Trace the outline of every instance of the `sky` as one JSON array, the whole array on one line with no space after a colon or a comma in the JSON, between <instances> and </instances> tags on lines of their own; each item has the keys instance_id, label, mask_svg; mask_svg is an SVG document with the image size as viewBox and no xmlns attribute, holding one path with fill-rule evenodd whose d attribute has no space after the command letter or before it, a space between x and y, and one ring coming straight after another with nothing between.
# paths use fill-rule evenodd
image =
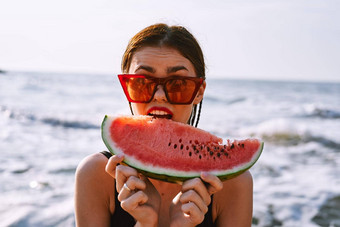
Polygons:
<instances>
[{"instance_id":1,"label":"sky","mask_svg":"<svg viewBox=\"0 0 340 227\"><path fill-rule=\"evenodd\" d=\"M0 0L0 69L11 71L26 71L115 74L120 73L120 61L129 39L136 33L148 25L159 23L185 26L198 40L203 50L207 66L207 76L217 78L330 81L340 81L340 0L170 0L166 1L148 0L12 0Z\"/></svg>"}]
</instances>

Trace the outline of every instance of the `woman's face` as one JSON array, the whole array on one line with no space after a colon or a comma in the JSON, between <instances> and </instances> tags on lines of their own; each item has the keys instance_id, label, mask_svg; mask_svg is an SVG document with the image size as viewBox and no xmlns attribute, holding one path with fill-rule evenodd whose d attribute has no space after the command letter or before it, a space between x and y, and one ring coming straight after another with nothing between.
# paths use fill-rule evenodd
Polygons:
<instances>
[{"instance_id":1,"label":"woman's face","mask_svg":"<svg viewBox=\"0 0 340 227\"><path fill-rule=\"evenodd\" d=\"M141 74L159 78L163 78L171 76L181 76L196 77L194 67L188 59L184 57L175 49L167 47L144 47L133 54L128 74ZM131 103L132 107L133 113L137 115L153 115L156 117L167 117L179 122L187 123L191 115L193 104L197 104L202 100L206 84L204 82L200 88L192 104L184 105L179 105L169 104L162 86L159 85L153 98L150 103Z\"/></svg>"}]
</instances>

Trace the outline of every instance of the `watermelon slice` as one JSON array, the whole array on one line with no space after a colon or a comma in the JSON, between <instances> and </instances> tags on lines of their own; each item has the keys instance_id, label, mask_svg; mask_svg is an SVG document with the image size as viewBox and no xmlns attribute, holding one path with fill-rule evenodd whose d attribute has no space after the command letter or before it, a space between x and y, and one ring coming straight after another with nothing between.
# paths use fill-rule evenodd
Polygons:
<instances>
[{"instance_id":1,"label":"watermelon slice","mask_svg":"<svg viewBox=\"0 0 340 227\"><path fill-rule=\"evenodd\" d=\"M124 162L128 165L137 169L144 174L149 177L170 182L180 182L190 178L199 177L202 171L211 173L217 176L222 180L230 179L244 172L252 166L253 166L260 156L263 148L263 143L256 139L238 140L228 140L222 145L222 139L203 130L181 123L166 119L156 118L149 116L105 116L102 125L102 137L105 144L112 154L124 154Z\"/></svg>"}]
</instances>

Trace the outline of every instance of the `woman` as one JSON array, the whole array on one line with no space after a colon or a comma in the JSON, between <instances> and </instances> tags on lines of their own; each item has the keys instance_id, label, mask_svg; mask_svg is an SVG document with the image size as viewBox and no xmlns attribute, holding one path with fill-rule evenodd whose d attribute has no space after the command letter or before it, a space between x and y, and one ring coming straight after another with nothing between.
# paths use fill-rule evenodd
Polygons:
<instances>
[{"instance_id":1,"label":"woman","mask_svg":"<svg viewBox=\"0 0 340 227\"><path fill-rule=\"evenodd\" d=\"M77 168L76 177L75 210L77 226L163 226L181 227L190 226L251 226L252 212L252 178L249 171L233 179L222 182L215 176L204 173L198 178L187 180L182 185L164 182L145 177L132 168L118 163L123 162L124 156L111 156L107 153L98 153L86 157ZM178 26L168 26L164 24L156 24L146 28L134 36L129 43L122 60L122 71L127 74L119 76L130 105L131 112L136 115L152 115L156 117L165 117L175 121L196 125L199 120L203 96L206 84L205 80L205 67L203 55L200 47L196 40L185 28Z\"/></svg>"}]
</instances>

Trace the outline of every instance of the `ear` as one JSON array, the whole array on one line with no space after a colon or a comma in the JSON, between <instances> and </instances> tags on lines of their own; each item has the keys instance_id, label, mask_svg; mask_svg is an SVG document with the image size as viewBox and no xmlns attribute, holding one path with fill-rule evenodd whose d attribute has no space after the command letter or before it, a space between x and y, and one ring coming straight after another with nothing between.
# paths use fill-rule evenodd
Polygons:
<instances>
[{"instance_id":1,"label":"ear","mask_svg":"<svg viewBox=\"0 0 340 227\"><path fill-rule=\"evenodd\" d=\"M202 101L204 93L206 87L206 83L204 80L200 88L199 89L199 90L193 102L193 104L197 105L198 104Z\"/></svg>"}]
</instances>

